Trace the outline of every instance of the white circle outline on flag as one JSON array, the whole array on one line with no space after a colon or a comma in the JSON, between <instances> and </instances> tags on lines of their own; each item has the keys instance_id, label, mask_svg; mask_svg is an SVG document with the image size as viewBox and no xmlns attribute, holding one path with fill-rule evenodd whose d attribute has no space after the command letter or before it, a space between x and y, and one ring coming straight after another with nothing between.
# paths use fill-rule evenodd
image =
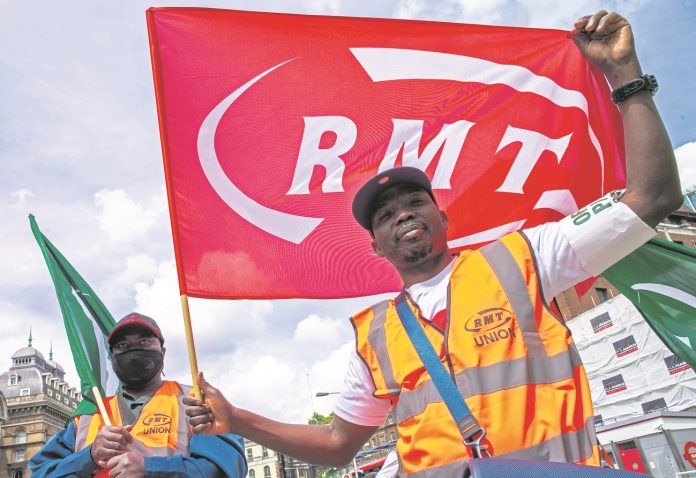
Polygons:
<instances>
[{"instance_id":1,"label":"white circle outline on flag","mask_svg":"<svg viewBox=\"0 0 696 478\"><path fill-rule=\"evenodd\" d=\"M221 166L216 153L214 143L215 135L221 118L234 101L238 99L245 91L262 78L276 69L293 60L293 58L275 66L258 75L234 91L215 107L204 119L199 130L197 145L199 159L205 175L214 190L229 207L247 221L265 231L277 237L299 244L322 222L324 218L315 218L293 215L265 207L244 194L227 176Z\"/></svg>"},{"instance_id":2,"label":"white circle outline on flag","mask_svg":"<svg viewBox=\"0 0 696 478\"><path fill-rule=\"evenodd\" d=\"M696 310L696 297L680 289L656 283L639 283L631 286L631 288L637 291L648 291L669 297L690 306Z\"/></svg>"},{"instance_id":3,"label":"white circle outline on flag","mask_svg":"<svg viewBox=\"0 0 696 478\"><path fill-rule=\"evenodd\" d=\"M604 191L604 159L599 142L589 123L587 99L578 91L565 89L549 78L538 75L519 65L500 64L478 58L446 53L419 50L384 48L350 48L351 52L374 82L414 79L431 80L446 80L462 82L475 82L485 84L504 84L518 91L534 93L547 99L560 107L576 107L582 110L588 119L588 130L590 139L598 154L600 162L602 195ZM197 141L199 160L204 173L212 188L225 203L245 220L268 233L299 245L324 219L289 214L263 206L246 195L231 181L222 168L216 153L214 142L216 132L223 115L238 98L258 81L278 68L290 62L293 58L268 69L250 80L235 90L212 109L201 124ZM478 233L475 236L490 236L492 232L519 228L525 221L518 221ZM452 240L449 244L467 241L466 237Z\"/></svg>"}]
</instances>

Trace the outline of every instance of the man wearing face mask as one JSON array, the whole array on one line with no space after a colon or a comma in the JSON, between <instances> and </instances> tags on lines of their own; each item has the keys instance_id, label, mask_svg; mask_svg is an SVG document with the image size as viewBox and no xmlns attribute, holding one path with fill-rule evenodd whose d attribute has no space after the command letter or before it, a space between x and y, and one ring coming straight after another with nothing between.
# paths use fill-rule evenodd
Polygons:
<instances>
[{"instance_id":1,"label":"man wearing face mask","mask_svg":"<svg viewBox=\"0 0 696 478\"><path fill-rule=\"evenodd\" d=\"M152 318L138 313L130 313L118 322L108 337L112 367L120 382L116 395L103 399L112 425L106 426L99 413L75 417L66 428L55 435L30 461L32 477L96 476L121 478L159 476L190 477L244 477L247 472L242 440L234 435L192 436L185 412L187 407L182 400L191 388L172 381L162 381L163 360L166 350L160 328Z\"/></svg>"}]
</instances>

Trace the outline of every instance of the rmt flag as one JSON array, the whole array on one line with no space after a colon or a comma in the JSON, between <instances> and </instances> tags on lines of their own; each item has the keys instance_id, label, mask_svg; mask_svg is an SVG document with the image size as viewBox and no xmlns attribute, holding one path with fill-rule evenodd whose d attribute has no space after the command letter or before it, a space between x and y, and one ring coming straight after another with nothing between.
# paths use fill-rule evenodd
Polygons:
<instances>
[{"instance_id":1,"label":"rmt flag","mask_svg":"<svg viewBox=\"0 0 696 478\"><path fill-rule=\"evenodd\" d=\"M351 200L361 184L376 173L402 164L421 168L432 178L436 198L449 217L449 238L452 249L478 246L507 232L561 218L624 183L622 131L617 109L609 101L606 79L586 62L567 32L560 31L412 21L277 14L194 8L151 8L147 14L166 177L181 293L196 297L227 298L353 297L400 289L400 280L390 264L372 253L369 236L351 217Z\"/></svg>"}]
</instances>

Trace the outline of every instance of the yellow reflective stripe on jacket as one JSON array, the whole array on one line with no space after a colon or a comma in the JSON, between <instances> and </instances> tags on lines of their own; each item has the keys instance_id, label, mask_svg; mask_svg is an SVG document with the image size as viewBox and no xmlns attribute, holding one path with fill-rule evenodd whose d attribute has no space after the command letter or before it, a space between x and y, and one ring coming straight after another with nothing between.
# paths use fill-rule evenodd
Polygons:
<instances>
[{"instance_id":1,"label":"yellow reflective stripe on jacket","mask_svg":"<svg viewBox=\"0 0 696 478\"><path fill-rule=\"evenodd\" d=\"M144 404L139 416L131 431L134 441L129 445L133 451L138 451L146 456L170 456L181 455L188 456L190 436L189 429L181 399L186 395L186 390L177 383L172 381L165 381L148 402ZM92 444L99 430L104 424L100 414L78 416L75 421L76 429L76 440L75 451L80 450ZM117 397L113 396L104 399L105 406L112 424L121 426L122 422Z\"/></svg>"},{"instance_id":2,"label":"yellow reflective stripe on jacket","mask_svg":"<svg viewBox=\"0 0 696 478\"><path fill-rule=\"evenodd\" d=\"M384 381L385 393L391 395L395 395L399 393L399 385L394 378L388 355L386 353L386 337L384 323L386 319L386 315L389 305L389 301L384 301L372 306L372 312L374 317L371 322L368 335L368 339L373 349L377 352L376 356Z\"/></svg>"},{"instance_id":3,"label":"yellow reflective stripe on jacket","mask_svg":"<svg viewBox=\"0 0 696 478\"><path fill-rule=\"evenodd\" d=\"M582 364L580 357L575 349L570 349L546 360L530 359L518 359L478 368L471 368L458 372L455 377L458 388L465 399L475 395L491 393L509 388L527 384L537 385L564 380L572 379L575 367ZM416 391L406 391L400 394L395 418L398 423L405 419L423 412L428 404L442 400L432 380L427 380Z\"/></svg>"},{"instance_id":4,"label":"yellow reflective stripe on jacket","mask_svg":"<svg viewBox=\"0 0 696 478\"><path fill-rule=\"evenodd\" d=\"M448 300L448 321L444 336L426 321L421 321L425 332L444 364L448 367L469 407L488 434L487 443L496 455L592 464L598 464L598 449L595 443L591 400L584 370L567 327L544 303L531 250L522 234L513 233L477 251L462 251L453 267ZM451 417L406 335L391 300L358 314L353 319L359 356L366 362L375 383L375 396L390 399L395 405L395 416L400 437L397 446L406 474L422 473L426 476L441 476L429 473L458 467L469 455ZM418 308L409 302L418 317Z\"/></svg>"}]
</instances>

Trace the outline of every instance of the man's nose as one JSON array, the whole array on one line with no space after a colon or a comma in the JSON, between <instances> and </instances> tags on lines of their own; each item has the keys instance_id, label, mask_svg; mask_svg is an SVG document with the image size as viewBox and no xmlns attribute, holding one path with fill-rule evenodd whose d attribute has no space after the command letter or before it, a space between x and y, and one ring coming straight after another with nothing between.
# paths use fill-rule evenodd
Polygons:
<instances>
[{"instance_id":1,"label":"man's nose","mask_svg":"<svg viewBox=\"0 0 696 478\"><path fill-rule=\"evenodd\" d=\"M397 213L397 224L400 224L404 222L413 218L414 214L412 209L408 207L402 207Z\"/></svg>"}]
</instances>

